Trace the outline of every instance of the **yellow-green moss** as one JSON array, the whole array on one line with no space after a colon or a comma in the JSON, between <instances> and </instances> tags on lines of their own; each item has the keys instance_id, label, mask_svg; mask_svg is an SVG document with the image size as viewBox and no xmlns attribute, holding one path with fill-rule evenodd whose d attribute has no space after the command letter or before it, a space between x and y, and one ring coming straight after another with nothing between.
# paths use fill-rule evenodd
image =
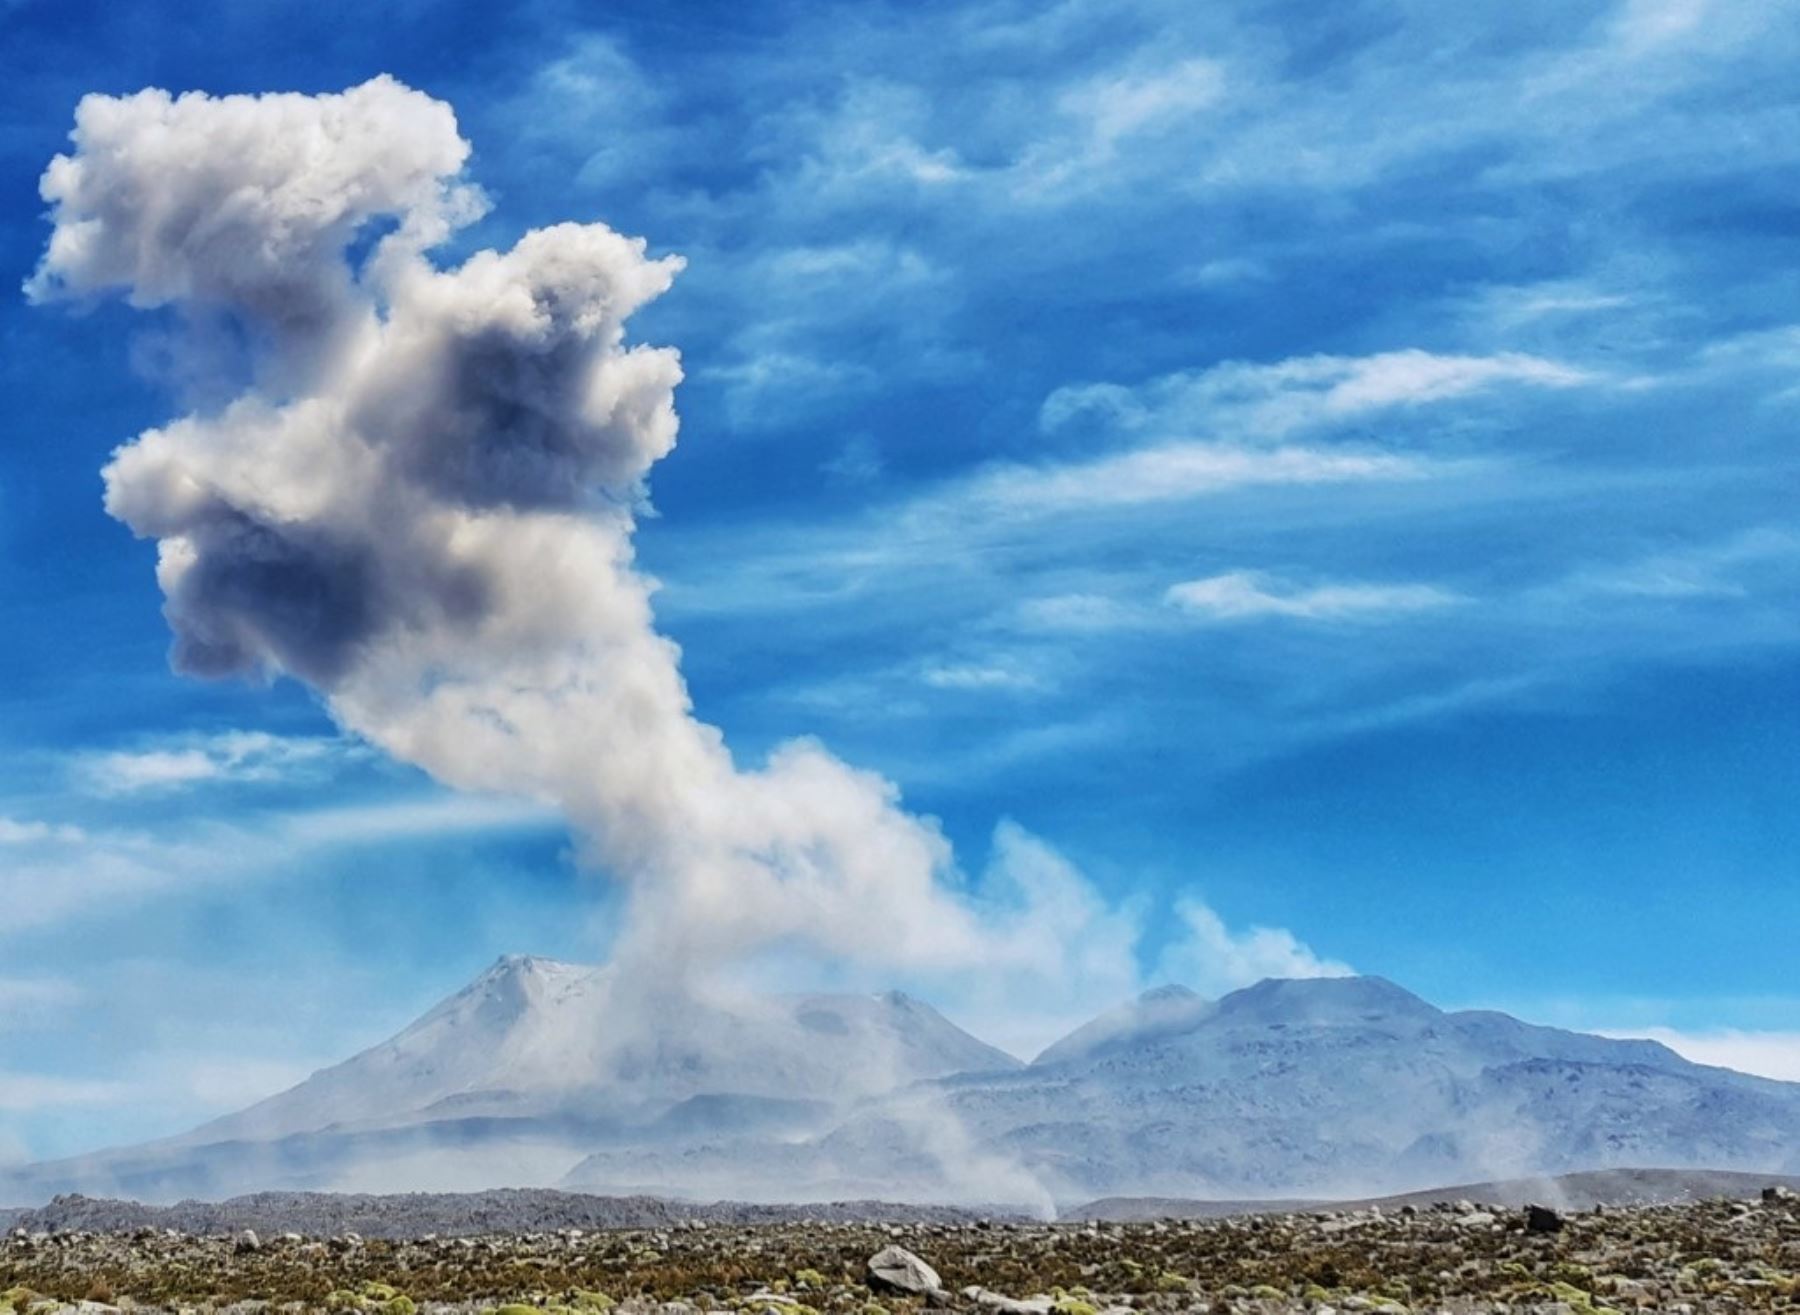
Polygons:
<instances>
[{"instance_id":1,"label":"yellow-green moss","mask_svg":"<svg viewBox=\"0 0 1800 1315\"><path fill-rule=\"evenodd\" d=\"M1590 1292L1566 1282L1555 1280L1542 1289L1543 1295L1566 1304L1582 1315L1620 1315L1614 1308L1598 1304Z\"/></svg>"}]
</instances>

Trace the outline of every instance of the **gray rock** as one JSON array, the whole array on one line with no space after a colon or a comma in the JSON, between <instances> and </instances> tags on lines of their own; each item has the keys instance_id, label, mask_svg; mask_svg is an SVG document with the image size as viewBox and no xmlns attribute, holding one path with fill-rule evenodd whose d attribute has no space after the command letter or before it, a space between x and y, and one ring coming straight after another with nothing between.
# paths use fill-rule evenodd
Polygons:
<instances>
[{"instance_id":1,"label":"gray rock","mask_svg":"<svg viewBox=\"0 0 1800 1315\"><path fill-rule=\"evenodd\" d=\"M867 1271L869 1285L878 1290L910 1295L921 1295L941 1289L941 1279L935 1270L921 1258L902 1247L890 1244L868 1260Z\"/></svg>"},{"instance_id":2,"label":"gray rock","mask_svg":"<svg viewBox=\"0 0 1800 1315\"><path fill-rule=\"evenodd\" d=\"M1054 1305L1049 1298L1015 1299L976 1285L963 1289L963 1296L974 1301L985 1309L999 1312L1003 1315L1050 1315Z\"/></svg>"},{"instance_id":3,"label":"gray rock","mask_svg":"<svg viewBox=\"0 0 1800 1315\"><path fill-rule=\"evenodd\" d=\"M1560 1232L1564 1226L1564 1219L1554 1210L1538 1204L1529 1204L1526 1208L1526 1228L1528 1232L1544 1234Z\"/></svg>"}]
</instances>

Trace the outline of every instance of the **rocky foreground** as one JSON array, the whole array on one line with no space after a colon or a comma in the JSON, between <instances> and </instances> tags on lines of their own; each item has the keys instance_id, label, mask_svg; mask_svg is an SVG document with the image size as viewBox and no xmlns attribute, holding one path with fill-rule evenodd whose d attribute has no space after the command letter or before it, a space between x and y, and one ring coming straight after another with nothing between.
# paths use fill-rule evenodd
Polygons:
<instances>
[{"instance_id":1,"label":"rocky foreground","mask_svg":"<svg viewBox=\"0 0 1800 1315\"><path fill-rule=\"evenodd\" d=\"M150 1227L126 1234L15 1231L0 1242L0 1313L47 1315L73 1307L84 1315L129 1311L336 1311L351 1315L539 1315L909 1315L926 1309L980 1315L1123 1315L1140 1312L1448 1312L1739 1311L1800 1310L1800 1195L1774 1187L1759 1201L1715 1201L1562 1214L1540 1207L1500 1211L1460 1203L1201 1220L1052 1224L987 1221L878 1224L821 1220L755 1225L684 1222L663 1228L400 1240L282 1235L201 1236Z\"/></svg>"}]
</instances>

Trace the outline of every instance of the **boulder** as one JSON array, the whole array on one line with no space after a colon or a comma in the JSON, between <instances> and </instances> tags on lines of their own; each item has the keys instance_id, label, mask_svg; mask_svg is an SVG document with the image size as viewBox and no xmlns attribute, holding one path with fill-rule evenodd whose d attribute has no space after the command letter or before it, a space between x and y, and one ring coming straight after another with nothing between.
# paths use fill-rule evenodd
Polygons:
<instances>
[{"instance_id":1,"label":"boulder","mask_svg":"<svg viewBox=\"0 0 1800 1315\"><path fill-rule=\"evenodd\" d=\"M867 1265L868 1286L877 1290L908 1295L921 1296L941 1289L941 1280L936 1271L920 1257L897 1245L889 1245L871 1257Z\"/></svg>"},{"instance_id":2,"label":"boulder","mask_svg":"<svg viewBox=\"0 0 1800 1315\"><path fill-rule=\"evenodd\" d=\"M1528 1232L1543 1234L1560 1232L1564 1226L1564 1221L1561 1215L1551 1208L1537 1204L1529 1204L1526 1208L1526 1228Z\"/></svg>"},{"instance_id":3,"label":"boulder","mask_svg":"<svg viewBox=\"0 0 1800 1315\"><path fill-rule=\"evenodd\" d=\"M975 1285L963 1289L963 1296L1000 1315L1051 1315L1054 1304L1050 1298L1015 1299Z\"/></svg>"}]
</instances>

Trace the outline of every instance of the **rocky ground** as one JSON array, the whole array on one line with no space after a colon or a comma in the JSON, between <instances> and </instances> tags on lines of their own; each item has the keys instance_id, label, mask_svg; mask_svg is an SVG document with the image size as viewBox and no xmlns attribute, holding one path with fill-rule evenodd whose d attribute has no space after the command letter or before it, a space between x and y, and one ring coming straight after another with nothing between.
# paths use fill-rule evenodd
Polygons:
<instances>
[{"instance_id":1,"label":"rocky ground","mask_svg":"<svg viewBox=\"0 0 1800 1315\"><path fill-rule=\"evenodd\" d=\"M799 1205L724 1201L704 1203L644 1195L604 1196L545 1189L495 1189L481 1192L380 1194L270 1191L213 1202L188 1200L166 1206L78 1195L62 1195L42 1207L0 1213L0 1231L124 1233L146 1228L204 1235L236 1234L248 1229L264 1236L292 1232L315 1238L355 1233L369 1239L409 1239L431 1234L444 1237L681 1227L697 1224L767 1225L813 1221L839 1222L949 1224L972 1222L987 1212L954 1206L866 1201L848 1201Z\"/></svg>"},{"instance_id":2,"label":"rocky ground","mask_svg":"<svg viewBox=\"0 0 1800 1315\"><path fill-rule=\"evenodd\" d=\"M992 1221L870 1224L822 1219L755 1225L684 1220L667 1227L388 1241L358 1236L205 1236L147 1227L125 1234L14 1231L0 1242L0 1312L41 1315L72 1306L90 1315L120 1310L338 1311L350 1315L539 1315L912 1315L930 1309L973 1315L1124 1315L1128 1312L1445 1311L1800 1311L1800 1196L1772 1188L1766 1200L1706 1202L1560 1214L1541 1209L1495 1211L1461 1203L1207 1220L1042 1224Z\"/></svg>"}]
</instances>

